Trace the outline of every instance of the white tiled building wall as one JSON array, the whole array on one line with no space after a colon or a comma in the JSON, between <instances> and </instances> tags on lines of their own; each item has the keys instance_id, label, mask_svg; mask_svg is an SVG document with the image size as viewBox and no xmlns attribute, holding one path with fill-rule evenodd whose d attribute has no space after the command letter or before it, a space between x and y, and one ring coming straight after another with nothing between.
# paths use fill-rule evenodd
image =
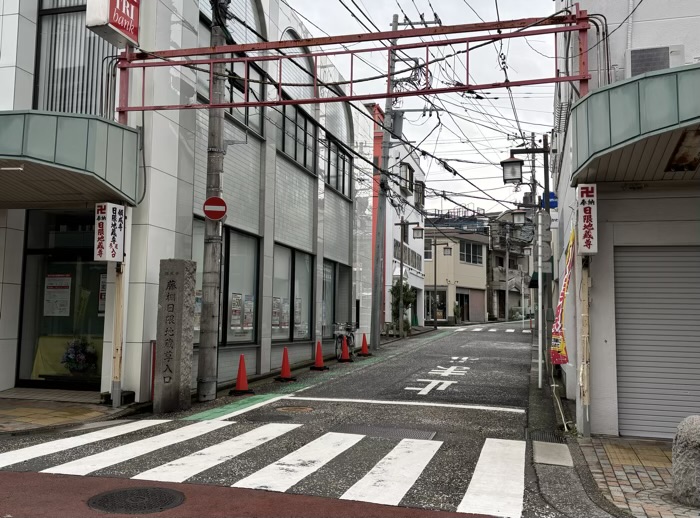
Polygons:
<instances>
[{"instance_id":1,"label":"white tiled building wall","mask_svg":"<svg viewBox=\"0 0 700 518\"><path fill-rule=\"evenodd\" d=\"M316 194L316 179L309 174L303 171L293 162L285 157L278 155L275 197L275 241L309 252L314 252L313 234L314 228L314 198Z\"/></svg>"}]
</instances>

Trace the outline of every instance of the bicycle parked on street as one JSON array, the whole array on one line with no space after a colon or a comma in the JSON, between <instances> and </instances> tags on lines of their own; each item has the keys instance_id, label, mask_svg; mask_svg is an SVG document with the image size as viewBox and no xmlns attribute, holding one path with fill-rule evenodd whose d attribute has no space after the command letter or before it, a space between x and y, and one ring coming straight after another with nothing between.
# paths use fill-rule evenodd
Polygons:
<instances>
[{"instance_id":1,"label":"bicycle parked on street","mask_svg":"<svg viewBox=\"0 0 700 518\"><path fill-rule=\"evenodd\" d=\"M342 343L343 337L346 337L349 354L351 359L353 359L355 355L355 337L354 333L356 329L355 323L335 323L334 325L335 347L336 359L340 360L342 353Z\"/></svg>"}]
</instances>

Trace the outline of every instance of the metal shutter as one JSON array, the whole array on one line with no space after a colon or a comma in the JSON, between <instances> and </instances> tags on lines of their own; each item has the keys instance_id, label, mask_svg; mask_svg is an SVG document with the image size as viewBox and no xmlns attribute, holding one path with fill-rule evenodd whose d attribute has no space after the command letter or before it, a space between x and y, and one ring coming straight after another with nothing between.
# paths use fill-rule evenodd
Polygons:
<instances>
[{"instance_id":1,"label":"metal shutter","mask_svg":"<svg viewBox=\"0 0 700 518\"><path fill-rule=\"evenodd\" d=\"M700 413L700 247L615 247L615 277L619 435L664 438L674 437L678 423L686 416Z\"/></svg>"}]
</instances>

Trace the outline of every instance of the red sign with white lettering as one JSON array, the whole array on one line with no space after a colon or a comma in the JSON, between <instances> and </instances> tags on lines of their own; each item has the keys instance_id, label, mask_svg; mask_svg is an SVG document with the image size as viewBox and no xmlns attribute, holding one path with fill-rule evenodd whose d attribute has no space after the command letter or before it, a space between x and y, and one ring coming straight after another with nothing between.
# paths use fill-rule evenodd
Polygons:
<instances>
[{"instance_id":1,"label":"red sign with white lettering","mask_svg":"<svg viewBox=\"0 0 700 518\"><path fill-rule=\"evenodd\" d=\"M137 45L139 38L139 16L140 0L110 0L109 24L134 44Z\"/></svg>"}]
</instances>

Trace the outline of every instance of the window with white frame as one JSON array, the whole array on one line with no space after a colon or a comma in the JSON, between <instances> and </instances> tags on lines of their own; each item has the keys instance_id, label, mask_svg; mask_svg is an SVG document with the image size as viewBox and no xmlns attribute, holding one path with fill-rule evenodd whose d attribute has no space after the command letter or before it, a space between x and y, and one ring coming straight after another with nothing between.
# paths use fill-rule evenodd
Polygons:
<instances>
[{"instance_id":1,"label":"window with white frame","mask_svg":"<svg viewBox=\"0 0 700 518\"><path fill-rule=\"evenodd\" d=\"M408 163L402 162L400 165L400 177L401 175L400 184L401 188L412 193L414 189L414 171L412 167Z\"/></svg>"},{"instance_id":2,"label":"window with white frame","mask_svg":"<svg viewBox=\"0 0 700 518\"><path fill-rule=\"evenodd\" d=\"M467 241L462 240L460 243L460 261L473 264L483 264L483 245L478 243L471 243Z\"/></svg>"},{"instance_id":3,"label":"window with white frame","mask_svg":"<svg viewBox=\"0 0 700 518\"><path fill-rule=\"evenodd\" d=\"M414 202L417 207L421 208L425 206L425 183L421 181L415 181Z\"/></svg>"},{"instance_id":4,"label":"window with white frame","mask_svg":"<svg viewBox=\"0 0 700 518\"><path fill-rule=\"evenodd\" d=\"M427 261L432 260L432 256L433 250L432 251L433 243L433 239L431 238L425 238L424 241L424 260Z\"/></svg>"}]
</instances>

